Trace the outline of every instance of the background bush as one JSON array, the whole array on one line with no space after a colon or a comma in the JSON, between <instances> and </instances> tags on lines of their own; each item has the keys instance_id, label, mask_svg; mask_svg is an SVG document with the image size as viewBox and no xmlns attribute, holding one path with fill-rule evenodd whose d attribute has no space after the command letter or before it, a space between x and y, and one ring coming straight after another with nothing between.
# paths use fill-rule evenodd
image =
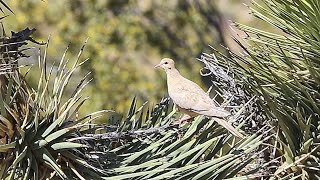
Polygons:
<instances>
[{"instance_id":1,"label":"background bush","mask_svg":"<svg viewBox=\"0 0 320 180\"><path fill-rule=\"evenodd\" d=\"M84 1L80 0L70 1L63 0L58 2L44 1L11 1L7 4L15 10L15 15L9 16L7 21L4 21L4 27L17 31L28 26L39 30L34 34L34 38L43 40L52 34L49 51L49 59L56 60L60 58L57 54L62 51L67 43L71 42L70 51L74 53L78 51L76 44L81 44L89 36L89 43L83 55L92 59L84 68L92 72L93 80L86 92L92 100L90 104L85 104L84 111L88 112L98 109L114 109L122 113L130 104L133 95L143 102L147 100L154 102L159 99L166 93L164 77L159 71L154 71L152 67L164 57L170 57L176 60L180 70L189 78L200 83L210 85L210 80L201 81L198 72L201 65L194 59L208 49L209 44L221 49L220 44L225 44L228 39L224 36L227 29L228 20L223 17L222 12L234 17L232 9L227 9L218 10L218 5L225 8L233 4L217 3L210 1L184 1L176 0L168 2L147 0L143 1L106 1L102 0L92 1ZM34 58L26 61L36 63ZM35 87L35 80L30 79ZM231 7L238 8L235 5Z\"/></svg>"}]
</instances>

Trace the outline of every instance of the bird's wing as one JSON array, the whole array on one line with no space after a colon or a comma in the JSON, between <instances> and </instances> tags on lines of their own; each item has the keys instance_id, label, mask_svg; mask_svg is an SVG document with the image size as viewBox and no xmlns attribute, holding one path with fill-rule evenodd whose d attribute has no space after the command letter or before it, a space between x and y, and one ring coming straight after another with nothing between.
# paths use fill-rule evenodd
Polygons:
<instances>
[{"instance_id":1,"label":"bird's wing","mask_svg":"<svg viewBox=\"0 0 320 180\"><path fill-rule=\"evenodd\" d=\"M230 113L222 108L216 107L215 106L212 100L207 93L206 93L195 83L187 79L179 79L182 81L176 82L174 90L169 91L169 94L175 104L184 109L198 114L201 114L209 116L221 117L225 117L229 115L230 115Z\"/></svg>"},{"instance_id":2,"label":"bird's wing","mask_svg":"<svg viewBox=\"0 0 320 180\"><path fill-rule=\"evenodd\" d=\"M230 115L230 113L222 108L218 107L215 106L211 98L205 93L200 96L199 95L199 99L193 106L193 111L199 113L197 114L202 114L207 116L220 117L225 117Z\"/></svg>"}]
</instances>

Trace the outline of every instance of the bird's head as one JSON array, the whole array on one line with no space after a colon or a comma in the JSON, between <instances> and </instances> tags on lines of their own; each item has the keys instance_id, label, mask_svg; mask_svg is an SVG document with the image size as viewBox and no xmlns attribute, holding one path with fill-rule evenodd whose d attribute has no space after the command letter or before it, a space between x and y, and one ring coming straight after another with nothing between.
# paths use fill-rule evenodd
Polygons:
<instances>
[{"instance_id":1,"label":"bird's head","mask_svg":"<svg viewBox=\"0 0 320 180\"><path fill-rule=\"evenodd\" d=\"M163 58L159 64L155 66L155 68L159 68L160 67L164 69L165 71L170 70L175 68L175 64L173 60L169 58L164 58L164 60Z\"/></svg>"}]
</instances>

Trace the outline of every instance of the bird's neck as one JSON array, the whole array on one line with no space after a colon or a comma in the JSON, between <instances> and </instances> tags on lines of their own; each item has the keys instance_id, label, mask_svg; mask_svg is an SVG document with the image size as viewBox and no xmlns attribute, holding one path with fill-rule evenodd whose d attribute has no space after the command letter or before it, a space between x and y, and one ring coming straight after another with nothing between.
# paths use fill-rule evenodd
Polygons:
<instances>
[{"instance_id":1,"label":"bird's neck","mask_svg":"<svg viewBox=\"0 0 320 180\"><path fill-rule=\"evenodd\" d=\"M169 69L166 71L167 77L167 81L172 81L170 82L175 83L173 82L177 80L178 82L181 76L178 70L174 68L173 69Z\"/></svg>"},{"instance_id":2,"label":"bird's neck","mask_svg":"<svg viewBox=\"0 0 320 180\"><path fill-rule=\"evenodd\" d=\"M180 76L180 74L178 70L174 68L170 69L169 68L166 72L166 73L168 77L171 76Z\"/></svg>"}]
</instances>

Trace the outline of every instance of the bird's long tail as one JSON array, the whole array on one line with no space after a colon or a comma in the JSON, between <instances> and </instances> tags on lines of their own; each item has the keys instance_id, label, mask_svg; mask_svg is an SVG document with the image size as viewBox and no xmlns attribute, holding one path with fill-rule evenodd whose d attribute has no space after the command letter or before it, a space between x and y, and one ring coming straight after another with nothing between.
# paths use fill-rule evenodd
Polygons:
<instances>
[{"instance_id":1,"label":"bird's long tail","mask_svg":"<svg viewBox=\"0 0 320 180\"><path fill-rule=\"evenodd\" d=\"M213 121L214 120L219 124L221 125L229 131L234 135L237 137L243 138L243 135L239 132L229 123L223 119L213 117Z\"/></svg>"}]
</instances>

